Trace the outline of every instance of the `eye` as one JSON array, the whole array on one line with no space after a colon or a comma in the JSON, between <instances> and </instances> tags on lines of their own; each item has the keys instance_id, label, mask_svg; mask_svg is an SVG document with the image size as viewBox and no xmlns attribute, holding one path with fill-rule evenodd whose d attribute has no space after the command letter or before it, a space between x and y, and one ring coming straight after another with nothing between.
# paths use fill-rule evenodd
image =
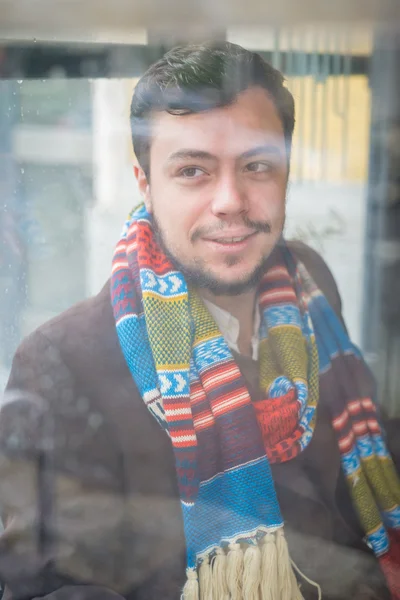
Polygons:
<instances>
[{"instance_id":1,"label":"eye","mask_svg":"<svg viewBox=\"0 0 400 600\"><path fill-rule=\"evenodd\" d=\"M270 171L271 169L271 165L267 163L258 161L257 161L249 163L245 168L245 169L253 173L266 173Z\"/></svg>"},{"instance_id":2,"label":"eye","mask_svg":"<svg viewBox=\"0 0 400 600\"><path fill-rule=\"evenodd\" d=\"M188 179L194 179L200 176L205 174L205 172L201 169L197 167L185 167L179 171L179 176Z\"/></svg>"}]
</instances>

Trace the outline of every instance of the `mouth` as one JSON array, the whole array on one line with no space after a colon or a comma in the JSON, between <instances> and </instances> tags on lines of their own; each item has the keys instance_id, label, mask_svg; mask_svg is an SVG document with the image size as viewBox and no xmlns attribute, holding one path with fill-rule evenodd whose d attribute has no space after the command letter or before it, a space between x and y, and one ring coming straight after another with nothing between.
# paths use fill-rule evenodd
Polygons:
<instances>
[{"instance_id":1,"label":"mouth","mask_svg":"<svg viewBox=\"0 0 400 600\"><path fill-rule=\"evenodd\" d=\"M238 251L244 249L250 242L253 237L257 235L258 231L252 231L254 232L243 234L244 235L228 236L226 235L213 238L203 238L204 242L212 246L216 250L234 251Z\"/></svg>"}]
</instances>

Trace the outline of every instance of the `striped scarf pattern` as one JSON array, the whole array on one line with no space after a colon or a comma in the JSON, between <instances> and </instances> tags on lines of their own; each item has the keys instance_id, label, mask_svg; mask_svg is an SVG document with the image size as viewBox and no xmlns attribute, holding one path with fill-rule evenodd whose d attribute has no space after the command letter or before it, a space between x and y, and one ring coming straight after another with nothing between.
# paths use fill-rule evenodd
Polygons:
<instances>
[{"instance_id":1,"label":"striped scarf pattern","mask_svg":"<svg viewBox=\"0 0 400 600\"><path fill-rule=\"evenodd\" d=\"M120 345L133 378L148 409L170 437L174 452L187 549L187 581L183 593L184 600L231 598L235 600L294 600L302 597L293 572L284 533L283 522L269 464L290 460L306 447L313 435L319 396L329 404L341 454L342 467L368 542L381 562L394 598L400 598L396 569L399 564L398 537L400 529L400 484L386 447L372 398L372 382L359 352L350 341L341 323L303 266L283 246L260 283L259 300L261 317L259 362L261 387L265 395L262 401L252 402L244 379L218 327L200 298L162 252L153 233L151 218L143 205L130 215L114 254L111 284L112 303Z\"/></svg>"}]
</instances>

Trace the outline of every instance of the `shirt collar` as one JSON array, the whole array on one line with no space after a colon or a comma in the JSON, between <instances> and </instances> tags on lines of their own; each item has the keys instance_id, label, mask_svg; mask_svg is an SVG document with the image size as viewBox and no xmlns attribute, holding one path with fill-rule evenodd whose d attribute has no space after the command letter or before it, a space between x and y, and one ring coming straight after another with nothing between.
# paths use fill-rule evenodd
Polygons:
<instances>
[{"instance_id":1,"label":"shirt collar","mask_svg":"<svg viewBox=\"0 0 400 600\"><path fill-rule=\"evenodd\" d=\"M227 311L208 300L203 299L203 301L216 323L227 344L230 349L240 353L238 343L240 328L239 320ZM252 359L256 361L258 360L259 348L259 341L260 313L258 305L257 303L254 318L254 329L251 341L252 351Z\"/></svg>"}]
</instances>

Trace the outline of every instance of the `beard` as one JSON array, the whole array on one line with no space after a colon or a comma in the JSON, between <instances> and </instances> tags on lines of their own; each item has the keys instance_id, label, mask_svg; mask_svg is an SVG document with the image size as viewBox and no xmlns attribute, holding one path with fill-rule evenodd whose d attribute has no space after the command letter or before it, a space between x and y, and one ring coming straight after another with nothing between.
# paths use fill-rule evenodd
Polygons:
<instances>
[{"instance_id":1,"label":"beard","mask_svg":"<svg viewBox=\"0 0 400 600\"><path fill-rule=\"evenodd\" d=\"M273 249L269 252L261 257L259 263L254 267L252 271L236 281L230 282L223 281L214 275L208 267L205 261L201 259L194 259L192 265L185 264L171 251L166 242L161 227L154 214L152 216L153 228L157 243L177 270L181 272L188 284L200 289L206 289L216 296L236 296L258 287L261 278L269 268L271 255L273 254ZM272 229L268 223L264 223L251 221L246 218L243 220L246 225L259 232L269 233ZM234 256L226 256L225 261L226 267L231 267L238 263L241 259ZM196 238L201 237L199 231L192 237L192 241Z\"/></svg>"}]
</instances>

